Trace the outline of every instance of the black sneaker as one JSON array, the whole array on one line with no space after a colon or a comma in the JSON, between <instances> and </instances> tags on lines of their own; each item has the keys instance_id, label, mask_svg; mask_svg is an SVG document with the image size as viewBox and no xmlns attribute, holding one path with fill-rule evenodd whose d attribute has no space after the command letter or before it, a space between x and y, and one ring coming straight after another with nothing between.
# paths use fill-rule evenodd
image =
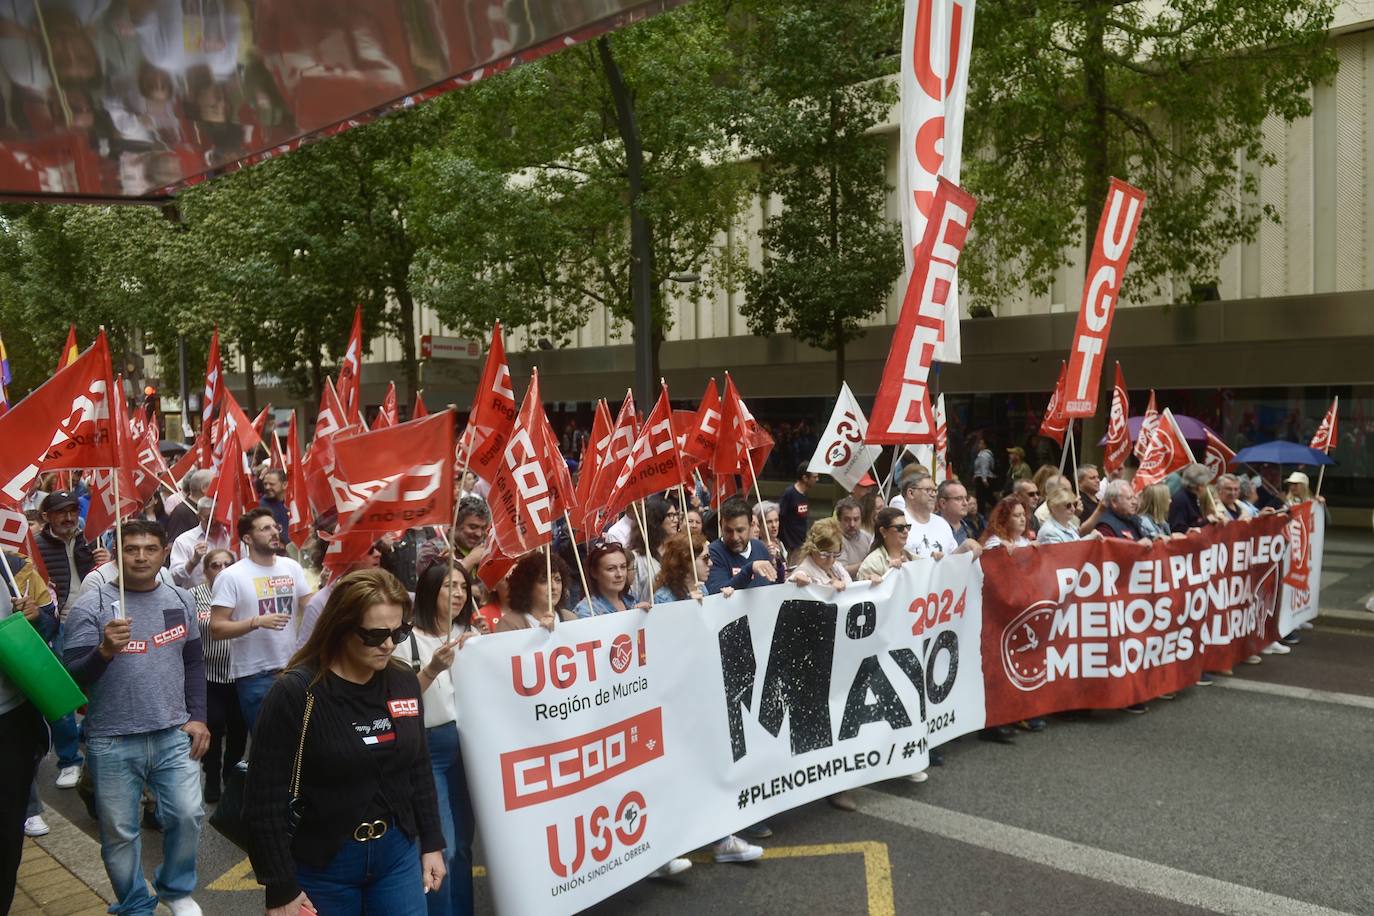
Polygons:
<instances>
[{"instance_id":1,"label":"black sneaker","mask_svg":"<svg viewBox=\"0 0 1374 916\"><path fill-rule=\"evenodd\" d=\"M979 733L980 740L1006 744L1014 744L1016 733L1014 727L1007 725L1002 725L994 727L982 729Z\"/></svg>"}]
</instances>

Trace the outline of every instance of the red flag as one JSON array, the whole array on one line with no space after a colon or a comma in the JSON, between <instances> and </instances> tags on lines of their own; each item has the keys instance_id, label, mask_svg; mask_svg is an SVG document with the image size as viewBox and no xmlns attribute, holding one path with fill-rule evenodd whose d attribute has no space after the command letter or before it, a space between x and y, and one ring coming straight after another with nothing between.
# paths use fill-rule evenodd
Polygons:
<instances>
[{"instance_id":1,"label":"red flag","mask_svg":"<svg viewBox=\"0 0 1374 916\"><path fill-rule=\"evenodd\" d=\"M1235 452L1227 446L1225 442L1217 437L1212 431L1206 430L1206 449L1203 462L1212 472L1214 479L1227 471L1231 462L1235 457Z\"/></svg>"},{"instance_id":2,"label":"red flag","mask_svg":"<svg viewBox=\"0 0 1374 916\"><path fill-rule=\"evenodd\" d=\"M273 421L273 429L263 431L267 438L270 466L288 473L292 470L289 461L289 457L282 449L279 436L275 427L275 421ZM295 423L295 411L293 408L291 416L291 424Z\"/></svg>"},{"instance_id":3,"label":"red flag","mask_svg":"<svg viewBox=\"0 0 1374 916\"><path fill-rule=\"evenodd\" d=\"M1310 443L1310 447L1328 453L1339 445L1337 416L1338 408L1338 397L1337 395L1326 413L1316 433Z\"/></svg>"},{"instance_id":4,"label":"red flag","mask_svg":"<svg viewBox=\"0 0 1374 916\"><path fill-rule=\"evenodd\" d=\"M666 384L662 384L660 397L641 429L615 480L604 508L607 517L614 517L634 501L681 483L683 470L679 462L677 445L672 426L672 411Z\"/></svg>"},{"instance_id":5,"label":"red flag","mask_svg":"<svg viewBox=\"0 0 1374 916\"><path fill-rule=\"evenodd\" d=\"M208 493L214 504L211 523L218 522L224 524L230 532L234 532L238 521L248 508L248 494L244 490L243 457L236 441L231 440L229 449L219 469L218 477Z\"/></svg>"},{"instance_id":6,"label":"red flag","mask_svg":"<svg viewBox=\"0 0 1374 916\"><path fill-rule=\"evenodd\" d=\"M221 394L222 401L218 425L217 434L222 441L231 430L236 438L240 449L249 454L261 444L259 421L265 422L267 409L255 420L250 420L228 388L224 387Z\"/></svg>"},{"instance_id":7,"label":"red flag","mask_svg":"<svg viewBox=\"0 0 1374 916\"><path fill-rule=\"evenodd\" d=\"M308 503L317 515L323 515L335 508L328 481L328 472L333 468L334 458L331 440L345 430L344 411L331 380L326 379L323 387L314 435L310 447L301 464L303 486Z\"/></svg>"},{"instance_id":8,"label":"red flag","mask_svg":"<svg viewBox=\"0 0 1374 916\"><path fill-rule=\"evenodd\" d=\"M382 533L404 528L451 523L453 512L453 459L455 448L454 412L447 410L421 419L364 433L333 439L334 465L327 475L339 517L338 532L367 531Z\"/></svg>"},{"instance_id":9,"label":"red flag","mask_svg":"<svg viewBox=\"0 0 1374 916\"><path fill-rule=\"evenodd\" d=\"M487 548L484 558L478 568L477 575L488 589L494 589L501 580L505 577L518 561L519 557L510 557L503 554L496 543L493 531L488 541Z\"/></svg>"},{"instance_id":10,"label":"red flag","mask_svg":"<svg viewBox=\"0 0 1374 916\"><path fill-rule=\"evenodd\" d=\"M466 458L466 466L488 481L492 479L500 465L515 414L516 408L499 320L493 327L491 344L462 438L462 448Z\"/></svg>"},{"instance_id":11,"label":"red flag","mask_svg":"<svg viewBox=\"0 0 1374 916\"><path fill-rule=\"evenodd\" d=\"M68 366L77 359L80 353L77 340L76 329L74 323L69 325L69 331L58 361L57 370L60 371Z\"/></svg>"},{"instance_id":12,"label":"red flag","mask_svg":"<svg viewBox=\"0 0 1374 916\"><path fill-rule=\"evenodd\" d=\"M720 432L721 412L721 402L715 381L713 377L708 384L690 426L682 443L683 458L693 467L704 465L713 461L717 447Z\"/></svg>"},{"instance_id":13,"label":"red flag","mask_svg":"<svg viewBox=\"0 0 1374 916\"><path fill-rule=\"evenodd\" d=\"M566 464L558 450L556 436L550 427L541 402L537 372L533 376L492 481L489 501L493 510L493 529L497 546L505 556L518 557L551 541L554 522L573 505L574 494Z\"/></svg>"},{"instance_id":14,"label":"red flag","mask_svg":"<svg viewBox=\"0 0 1374 916\"><path fill-rule=\"evenodd\" d=\"M745 423L748 436L748 459L755 473L763 468L772 452L775 442L770 433L757 422L741 397L738 402L740 411Z\"/></svg>"},{"instance_id":15,"label":"red flag","mask_svg":"<svg viewBox=\"0 0 1374 916\"><path fill-rule=\"evenodd\" d=\"M306 495L305 474L300 452L300 441L297 428L297 415L293 409L289 422L286 458L282 465L288 472L287 486L285 496L288 515L288 536L290 541L299 548L303 546L313 529L313 520Z\"/></svg>"},{"instance_id":16,"label":"red flag","mask_svg":"<svg viewBox=\"0 0 1374 916\"><path fill-rule=\"evenodd\" d=\"M1165 408L1157 425L1149 437L1145 456L1132 481L1138 493L1146 487L1162 481L1172 473L1196 462L1190 448L1169 409Z\"/></svg>"},{"instance_id":17,"label":"red flag","mask_svg":"<svg viewBox=\"0 0 1374 916\"><path fill-rule=\"evenodd\" d=\"M1143 464L1150 439L1159 422L1159 413L1156 406L1155 391L1151 389L1147 407L1137 434L1134 450L1134 454L1139 464Z\"/></svg>"},{"instance_id":18,"label":"red flag","mask_svg":"<svg viewBox=\"0 0 1374 916\"><path fill-rule=\"evenodd\" d=\"M399 421L397 395L394 381L388 383L388 388L382 405L373 423L373 430L397 425Z\"/></svg>"},{"instance_id":19,"label":"red flag","mask_svg":"<svg viewBox=\"0 0 1374 916\"><path fill-rule=\"evenodd\" d=\"M603 511L617 477L633 445L637 433L636 412L632 393L628 390L609 436L602 440L593 439L590 444L598 452L598 464L586 505L588 512L584 522L589 534L602 530L603 522L609 521Z\"/></svg>"},{"instance_id":20,"label":"red flag","mask_svg":"<svg viewBox=\"0 0 1374 916\"><path fill-rule=\"evenodd\" d=\"M336 533L320 532L320 538L328 544L323 559L323 566L327 581L332 581L337 577L350 571L364 558L374 544L380 539L376 532L365 530Z\"/></svg>"},{"instance_id":21,"label":"red flag","mask_svg":"<svg viewBox=\"0 0 1374 916\"><path fill-rule=\"evenodd\" d=\"M1108 418L1107 440L1105 445L1103 467L1107 475L1114 473L1124 466L1126 459L1131 453L1131 443L1128 424L1129 410L1129 396L1119 361L1116 365L1116 374L1112 402Z\"/></svg>"},{"instance_id":22,"label":"red flag","mask_svg":"<svg viewBox=\"0 0 1374 916\"><path fill-rule=\"evenodd\" d=\"M159 447L160 441L157 428L154 423L142 421L142 413L140 412L131 419L131 444L134 454L135 464L133 476L140 503L145 502L162 486L172 487L168 480L170 473Z\"/></svg>"},{"instance_id":23,"label":"red flag","mask_svg":"<svg viewBox=\"0 0 1374 916\"><path fill-rule=\"evenodd\" d=\"M942 177L930 208L928 228L914 255L912 270L867 431L867 442L878 444L934 443L935 432L932 407L928 392L930 371L936 347L943 333L946 302L953 293L957 265L978 202L971 195Z\"/></svg>"},{"instance_id":24,"label":"red flag","mask_svg":"<svg viewBox=\"0 0 1374 916\"><path fill-rule=\"evenodd\" d=\"M263 444L263 437L265 436L267 426L272 414L272 406L270 402L266 407L265 406L253 420L251 426L253 432L258 438L258 445Z\"/></svg>"},{"instance_id":25,"label":"red flag","mask_svg":"<svg viewBox=\"0 0 1374 916\"><path fill-rule=\"evenodd\" d=\"M414 405L412 411L412 419L417 419L428 415L429 413L420 392L416 392Z\"/></svg>"},{"instance_id":26,"label":"red flag","mask_svg":"<svg viewBox=\"0 0 1374 916\"><path fill-rule=\"evenodd\" d=\"M20 554L33 562L36 570L44 581L48 580L49 576L40 553L34 540L25 514L18 503L10 504L0 494L0 547L6 551Z\"/></svg>"},{"instance_id":27,"label":"red flag","mask_svg":"<svg viewBox=\"0 0 1374 916\"><path fill-rule=\"evenodd\" d=\"M1039 430L1039 435L1054 440L1063 448L1070 421L1063 412L1064 399L1064 389L1066 377L1066 365L1061 360L1061 369L1053 392L1046 409L1045 415Z\"/></svg>"},{"instance_id":28,"label":"red flag","mask_svg":"<svg viewBox=\"0 0 1374 916\"><path fill-rule=\"evenodd\" d=\"M91 498L83 529L85 538L93 541L112 529L115 523L137 512L143 503L132 471L138 466L137 457L130 433L130 426L123 394L123 379L121 375L115 381L114 395L111 400L112 425L116 441L117 463L111 467L92 469L90 477Z\"/></svg>"},{"instance_id":29,"label":"red flag","mask_svg":"<svg viewBox=\"0 0 1374 916\"><path fill-rule=\"evenodd\" d=\"M597 404L589 442L583 453L583 460L579 470L576 485L576 503L570 513L574 529L584 540L595 533L588 528L595 520L601 507L590 502L593 487L604 457L605 448L610 442L613 426L605 399L600 399Z\"/></svg>"},{"instance_id":30,"label":"red flag","mask_svg":"<svg viewBox=\"0 0 1374 916\"><path fill-rule=\"evenodd\" d=\"M118 438L112 416L114 382L107 340L103 330L88 350L0 417L0 493L11 502L20 504L40 471L70 468L119 467Z\"/></svg>"},{"instance_id":31,"label":"red flag","mask_svg":"<svg viewBox=\"0 0 1374 916\"><path fill-rule=\"evenodd\" d=\"M727 371L724 397L722 401L716 446L711 463L711 468L717 476L743 474L748 474L746 451L750 444L750 437L744 408L732 379Z\"/></svg>"},{"instance_id":32,"label":"red flag","mask_svg":"<svg viewBox=\"0 0 1374 916\"><path fill-rule=\"evenodd\" d=\"M169 469L172 482L180 485L187 475L196 469L200 449L198 444L194 444Z\"/></svg>"},{"instance_id":33,"label":"red flag","mask_svg":"<svg viewBox=\"0 0 1374 916\"><path fill-rule=\"evenodd\" d=\"M210 421L218 404L222 382L222 368L217 325L213 332L207 362L206 377L202 403L202 422L206 423Z\"/></svg>"},{"instance_id":34,"label":"red flag","mask_svg":"<svg viewBox=\"0 0 1374 916\"><path fill-rule=\"evenodd\" d=\"M337 393L344 410L345 425L357 425L361 423L360 413L361 391L361 364L363 356L363 316L362 305L355 306L355 313L347 349L339 369L337 387Z\"/></svg>"},{"instance_id":35,"label":"red flag","mask_svg":"<svg viewBox=\"0 0 1374 916\"><path fill-rule=\"evenodd\" d=\"M1065 416L1071 419L1093 416L1096 412L1102 367L1115 307L1145 203L1146 194L1113 176L1099 223L1088 269L1069 362L1067 380L1061 399Z\"/></svg>"}]
</instances>

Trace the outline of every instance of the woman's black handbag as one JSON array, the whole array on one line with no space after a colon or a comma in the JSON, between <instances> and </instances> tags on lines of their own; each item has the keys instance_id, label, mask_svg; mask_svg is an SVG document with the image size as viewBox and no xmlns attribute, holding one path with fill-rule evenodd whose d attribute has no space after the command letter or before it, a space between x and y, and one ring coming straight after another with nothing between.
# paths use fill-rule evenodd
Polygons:
<instances>
[{"instance_id":1,"label":"woman's black handbag","mask_svg":"<svg viewBox=\"0 0 1374 916\"><path fill-rule=\"evenodd\" d=\"M225 780L220 801L209 819L210 825L242 850L250 853L250 844L253 831L244 815L244 807L247 771L247 763L241 762ZM306 735L314 703L314 695L307 692L300 740L294 762L286 815L288 830L288 837L293 836L301 817L299 792L302 759Z\"/></svg>"}]
</instances>

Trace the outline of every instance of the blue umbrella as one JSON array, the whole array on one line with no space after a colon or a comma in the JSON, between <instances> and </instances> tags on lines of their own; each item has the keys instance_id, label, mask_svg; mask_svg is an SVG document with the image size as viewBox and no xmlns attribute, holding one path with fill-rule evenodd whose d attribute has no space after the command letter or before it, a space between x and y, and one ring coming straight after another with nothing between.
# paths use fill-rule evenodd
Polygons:
<instances>
[{"instance_id":1,"label":"blue umbrella","mask_svg":"<svg viewBox=\"0 0 1374 916\"><path fill-rule=\"evenodd\" d=\"M1320 450L1286 440L1275 440L1245 448L1237 453L1233 461L1239 463L1288 465L1331 465L1335 463L1328 455Z\"/></svg>"}]
</instances>

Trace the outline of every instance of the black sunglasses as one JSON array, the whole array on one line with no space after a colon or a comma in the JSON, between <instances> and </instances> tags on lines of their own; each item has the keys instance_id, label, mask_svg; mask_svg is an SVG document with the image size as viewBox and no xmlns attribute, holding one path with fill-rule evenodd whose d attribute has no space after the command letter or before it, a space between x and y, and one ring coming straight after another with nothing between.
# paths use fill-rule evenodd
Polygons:
<instances>
[{"instance_id":1,"label":"black sunglasses","mask_svg":"<svg viewBox=\"0 0 1374 916\"><path fill-rule=\"evenodd\" d=\"M395 629L381 628L366 629L359 627L354 631L366 647L380 647L389 637L395 646L404 642L410 637L413 627L412 623L404 623Z\"/></svg>"},{"instance_id":2,"label":"black sunglasses","mask_svg":"<svg viewBox=\"0 0 1374 916\"><path fill-rule=\"evenodd\" d=\"M887 526L889 528L901 532L906 532L910 530L911 526L910 524L902 524L894 523Z\"/></svg>"}]
</instances>

